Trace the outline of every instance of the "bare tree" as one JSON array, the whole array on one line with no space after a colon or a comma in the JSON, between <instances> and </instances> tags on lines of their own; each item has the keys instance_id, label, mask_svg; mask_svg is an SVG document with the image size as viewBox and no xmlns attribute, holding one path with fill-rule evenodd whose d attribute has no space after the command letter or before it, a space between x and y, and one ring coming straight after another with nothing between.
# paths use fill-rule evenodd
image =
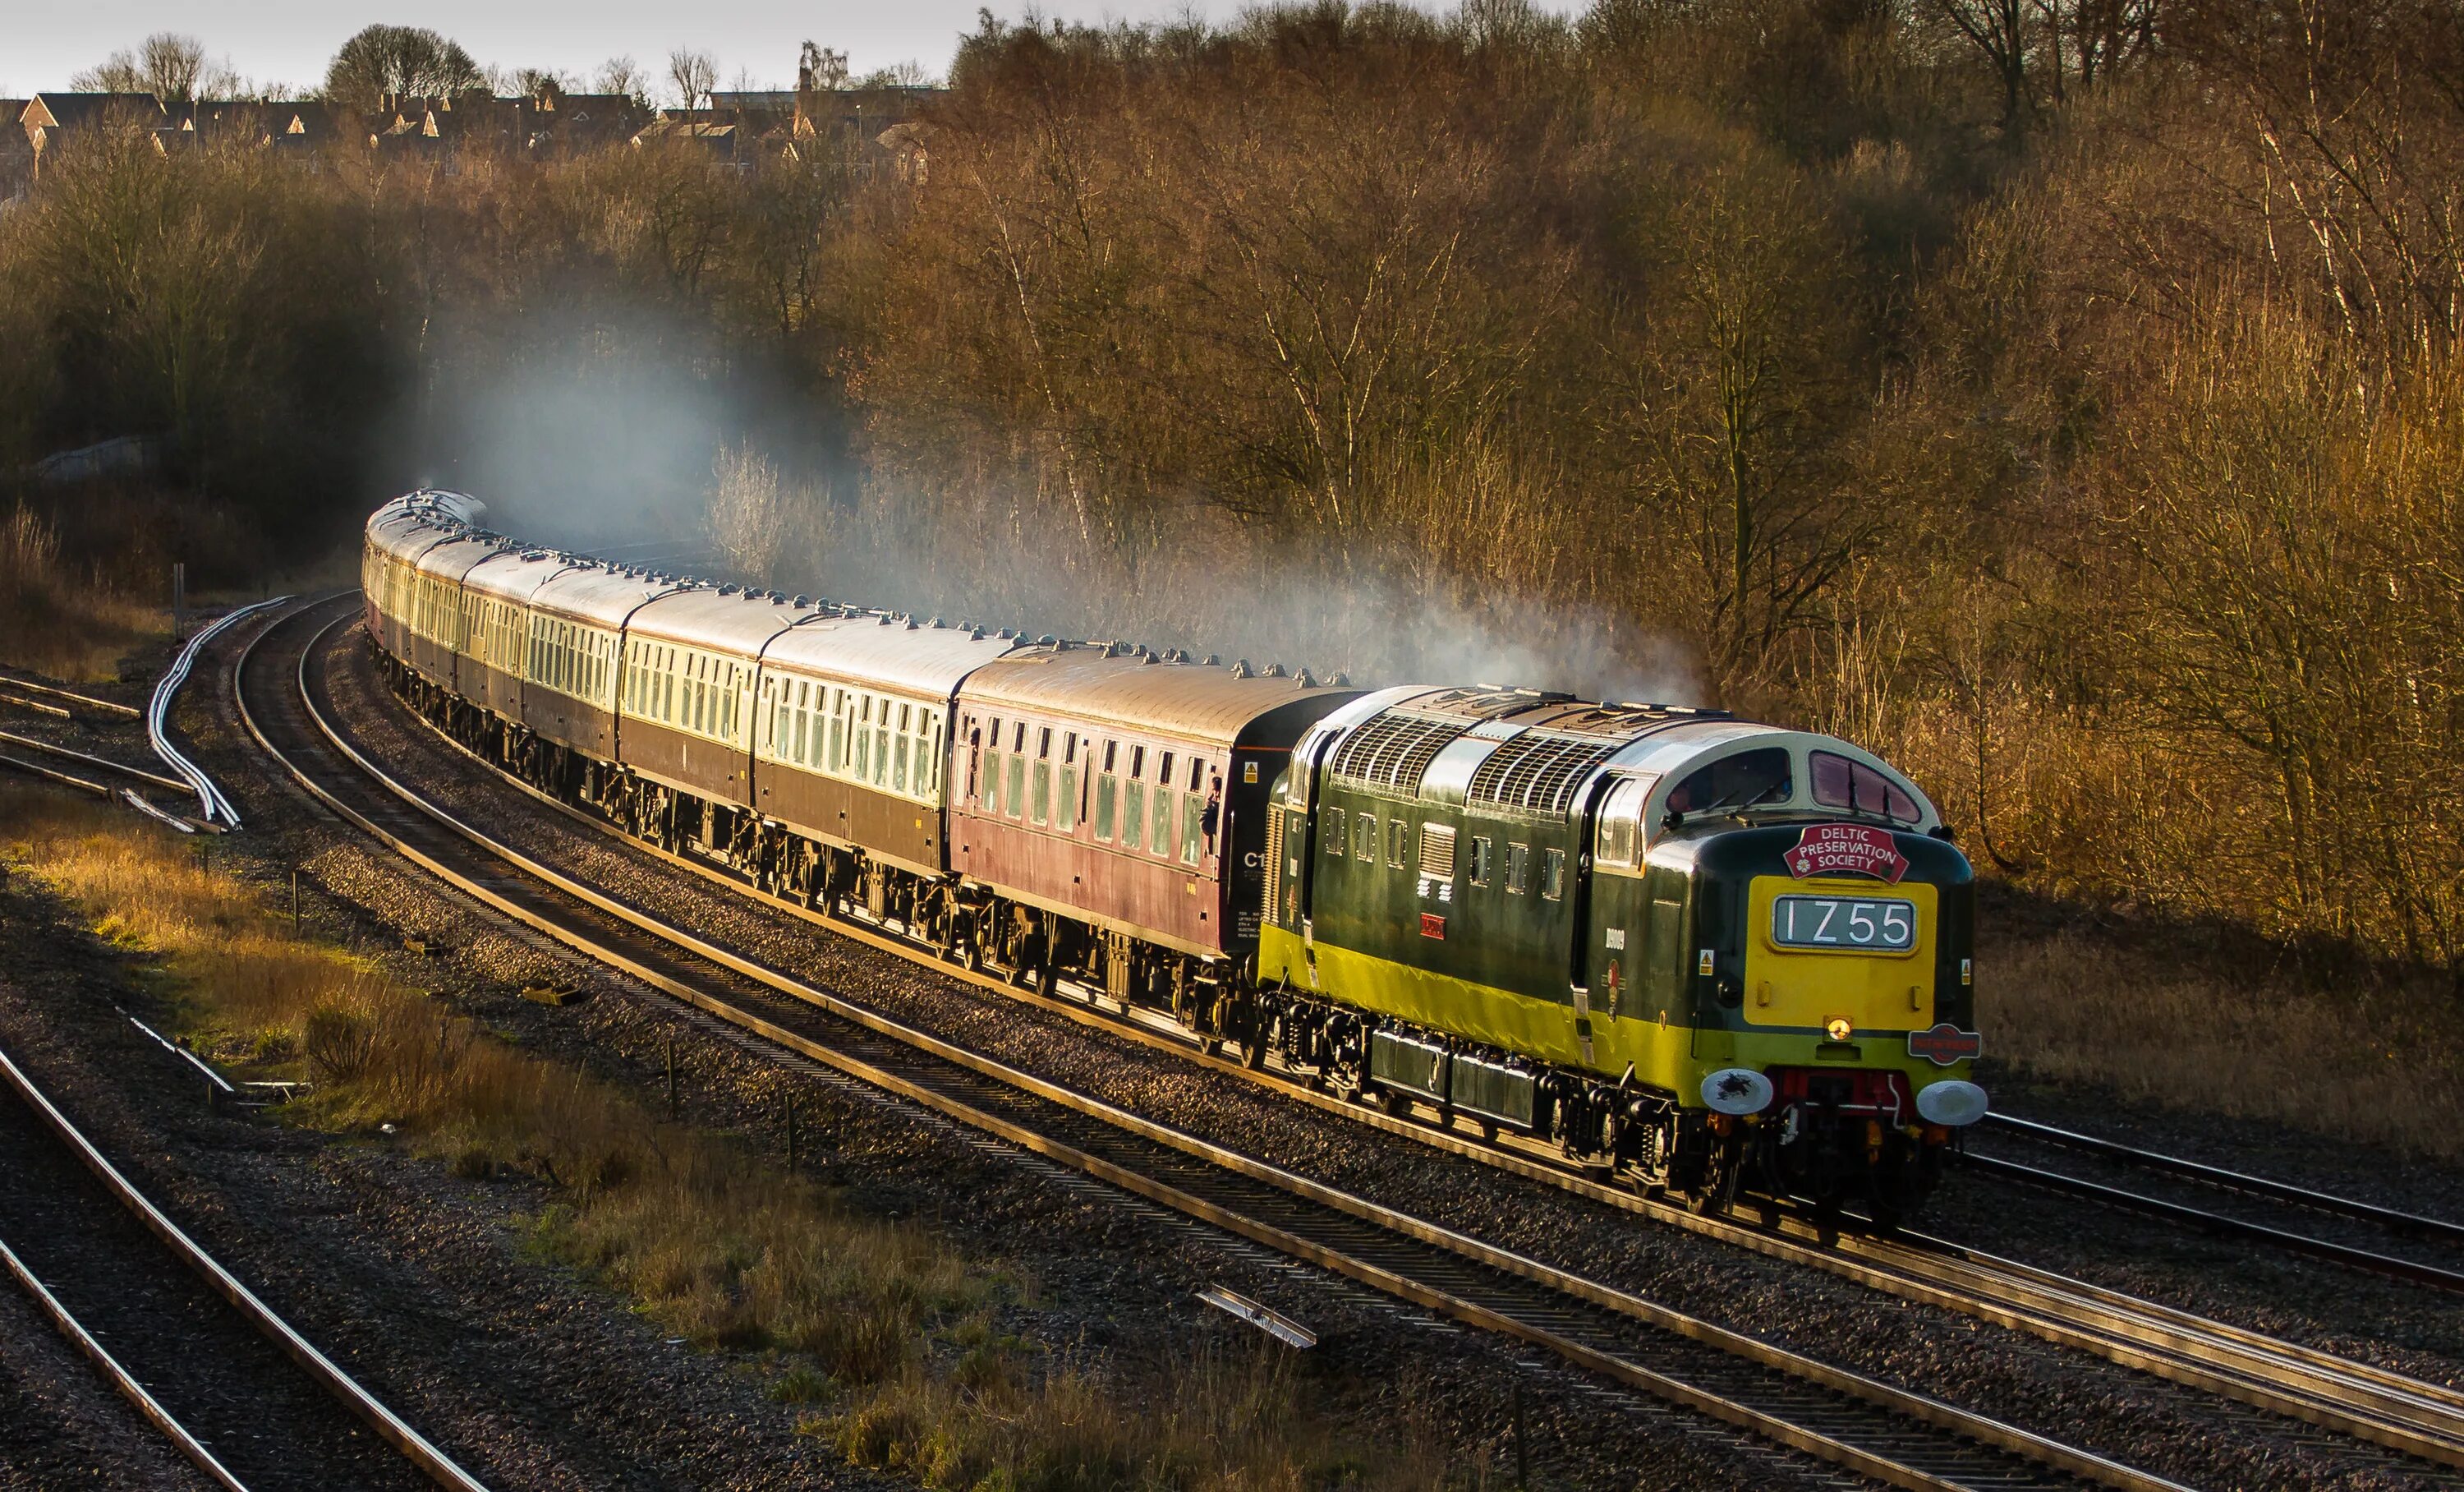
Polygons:
<instances>
[{"instance_id":1,"label":"bare tree","mask_svg":"<svg viewBox=\"0 0 2464 1492\"><path fill-rule=\"evenodd\" d=\"M198 38L172 33L158 33L147 37L135 52L118 51L97 68L76 75L71 86L82 92L152 93L167 104L192 102L201 98L228 95L240 87L240 78L228 65L211 62Z\"/></svg>"},{"instance_id":2,"label":"bare tree","mask_svg":"<svg viewBox=\"0 0 2464 1492\"><path fill-rule=\"evenodd\" d=\"M2006 135L2014 135L2024 128L2034 104L2029 74L2038 19L2036 0L1929 0L1930 8L1965 38L1991 69L2003 93L2003 124Z\"/></svg>"},{"instance_id":3,"label":"bare tree","mask_svg":"<svg viewBox=\"0 0 2464 1492\"><path fill-rule=\"evenodd\" d=\"M807 92L838 90L846 86L849 77L847 53L820 47L815 41L807 39L802 45L798 74L800 90Z\"/></svg>"},{"instance_id":4,"label":"bare tree","mask_svg":"<svg viewBox=\"0 0 2464 1492\"><path fill-rule=\"evenodd\" d=\"M536 100L558 98L567 91L566 78L557 71L533 68L522 68L515 71L511 78L512 90L517 96Z\"/></svg>"},{"instance_id":5,"label":"bare tree","mask_svg":"<svg viewBox=\"0 0 2464 1492\"><path fill-rule=\"evenodd\" d=\"M324 92L331 101L363 111L378 108L385 98L449 97L485 85L484 74L463 48L431 30L373 24L345 41L329 67Z\"/></svg>"},{"instance_id":6,"label":"bare tree","mask_svg":"<svg viewBox=\"0 0 2464 1492\"><path fill-rule=\"evenodd\" d=\"M630 56L612 56L600 65L592 79L592 91L604 95L625 95L646 109L649 103L649 80Z\"/></svg>"},{"instance_id":7,"label":"bare tree","mask_svg":"<svg viewBox=\"0 0 2464 1492\"><path fill-rule=\"evenodd\" d=\"M669 61L669 78L675 89L684 109L690 111L699 107L712 92L717 78L715 60L710 53L679 48L671 53Z\"/></svg>"}]
</instances>

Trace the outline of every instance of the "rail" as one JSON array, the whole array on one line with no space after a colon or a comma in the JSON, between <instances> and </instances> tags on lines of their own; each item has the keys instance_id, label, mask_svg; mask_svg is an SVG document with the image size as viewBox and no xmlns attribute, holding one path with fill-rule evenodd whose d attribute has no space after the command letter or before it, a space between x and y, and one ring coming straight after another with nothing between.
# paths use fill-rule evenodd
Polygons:
<instances>
[{"instance_id":1,"label":"rail","mask_svg":"<svg viewBox=\"0 0 2464 1492\"><path fill-rule=\"evenodd\" d=\"M258 647L283 624L253 638L239 660L241 718L252 738L313 797L383 844L477 901L602 963L779 1047L1167 1208L1465 1324L1521 1339L1623 1386L1898 1487L1937 1490L1974 1485L2063 1484L2072 1478L2135 1492L2173 1492L2175 1483L1974 1413L1843 1370L1344 1192L999 1062L696 937L535 860L438 806L370 762L317 706L308 668L337 618L309 641L280 702L302 713L313 747L331 754L409 812L358 809L277 741L253 705L247 672ZM1753 1368L1752 1391L1709 1389L1601 1346L1602 1331L1567 1324L1613 1319L1656 1328L1681 1349ZM866 1057L810 1037L712 991L688 972L710 965L851 1026ZM1030 1098L1080 1125L1069 1140L965 1096L970 1080ZM1095 1152L1089 1136L1124 1136L1181 1161L1170 1179ZM562 903L577 902L646 937L627 947L583 927ZM520 876L459 870L446 858L473 855ZM1236 1178L1231 1204L1214 1176ZM524 889L523 881L552 890L554 902Z\"/></svg>"},{"instance_id":2,"label":"rail","mask_svg":"<svg viewBox=\"0 0 2464 1492\"><path fill-rule=\"evenodd\" d=\"M141 1224L312 1378L440 1485L457 1492L487 1492L479 1482L366 1391L270 1307L139 1191L99 1150L5 1052L0 1052L0 1077L109 1192L137 1217Z\"/></svg>"},{"instance_id":3,"label":"rail","mask_svg":"<svg viewBox=\"0 0 2464 1492\"><path fill-rule=\"evenodd\" d=\"M243 607L228 613L195 635L182 650L152 693L144 715L149 742L158 755L185 779L185 788L197 793L201 817L209 827L218 816L232 830L240 827L240 817L217 786L169 741L166 719L177 693L190 674L197 657L211 640L248 616L286 603L293 598L287 595ZM166 784L179 791L183 784Z\"/></svg>"},{"instance_id":4,"label":"rail","mask_svg":"<svg viewBox=\"0 0 2464 1492\"><path fill-rule=\"evenodd\" d=\"M163 776L145 769L125 765L83 751L0 729L0 744L114 774L166 791L184 793L191 790L188 782Z\"/></svg>"},{"instance_id":5,"label":"rail","mask_svg":"<svg viewBox=\"0 0 2464 1492\"><path fill-rule=\"evenodd\" d=\"M76 1317L4 1241L0 1241L0 1261L51 1322L142 1414L161 1431L183 1456L228 1492L248 1492L239 1480L139 1381Z\"/></svg>"},{"instance_id":6,"label":"rail","mask_svg":"<svg viewBox=\"0 0 2464 1492\"><path fill-rule=\"evenodd\" d=\"M80 693L21 679L12 674L0 674L0 686L64 701L86 708L141 720L144 713L139 708Z\"/></svg>"},{"instance_id":7,"label":"rail","mask_svg":"<svg viewBox=\"0 0 2464 1492\"><path fill-rule=\"evenodd\" d=\"M1989 1123L2038 1140L2134 1167L2176 1175L2211 1186L2375 1224L2395 1233L2464 1242L2464 1224L2407 1212L2139 1147L2010 1115L1995 1113L1987 1115Z\"/></svg>"},{"instance_id":8,"label":"rail","mask_svg":"<svg viewBox=\"0 0 2464 1492\"><path fill-rule=\"evenodd\" d=\"M2464 1292L2464 1275L2431 1264L2324 1239L2013 1161L1970 1153L1963 1161L1968 1168L2130 1211L2165 1218L2213 1235L2244 1238L2367 1272L2451 1291Z\"/></svg>"},{"instance_id":9,"label":"rail","mask_svg":"<svg viewBox=\"0 0 2464 1492\"><path fill-rule=\"evenodd\" d=\"M997 976L956 969L881 924L839 916L765 893L733 871L641 840L512 776L431 726L434 737L545 808L622 841L638 853L708 880L776 910L932 969L944 977L1183 1058L1225 1077L1268 1088L1287 1100L1690 1233L1847 1280L1907 1301L1947 1309L2284 1416L2327 1428L2407 1457L2464 1467L2464 1394L2027 1265L1915 1235L1892 1238L1837 1236L1792 1219L1773 1232L1690 1212L1611 1184L1537 1148L1466 1135L1442 1125L1346 1102L1282 1072L1272 1058L1262 1070L1205 1051L1177 1026L1097 1010L1091 991L1080 998L1011 987Z\"/></svg>"}]
</instances>

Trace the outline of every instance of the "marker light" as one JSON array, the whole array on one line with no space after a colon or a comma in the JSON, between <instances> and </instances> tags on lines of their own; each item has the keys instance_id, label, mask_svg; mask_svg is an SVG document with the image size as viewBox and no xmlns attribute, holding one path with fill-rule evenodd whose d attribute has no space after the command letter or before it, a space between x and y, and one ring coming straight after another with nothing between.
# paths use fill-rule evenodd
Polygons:
<instances>
[{"instance_id":1,"label":"marker light","mask_svg":"<svg viewBox=\"0 0 2464 1492\"><path fill-rule=\"evenodd\" d=\"M1827 1021L1824 1029L1830 1040L1839 1042L1847 1040L1853 1033L1853 1025L1850 1019L1844 1016L1834 1016Z\"/></svg>"}]
</instances>

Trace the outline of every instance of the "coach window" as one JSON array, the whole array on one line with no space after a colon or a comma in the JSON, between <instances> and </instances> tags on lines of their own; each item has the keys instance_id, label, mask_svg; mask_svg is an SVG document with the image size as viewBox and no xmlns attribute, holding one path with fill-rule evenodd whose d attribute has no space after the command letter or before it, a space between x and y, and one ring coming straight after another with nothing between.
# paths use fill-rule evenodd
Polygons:
<instances>
[{"instance_id":1,"label":"coach window","mask_svg":"<svg viewBox=\"0 0 2464 1492\"><path fill-rule=\"evenodd\" d=\"M799 765L808 765L812 719L810 711L810 684L800 680L795 687L795 699L792 710L793 729L792 746L782 740L781 753ZM792 713L782 704L781 711L782 722Z\"/></svg>"},{"instance_id":2,"label":"coach window","mask_svg":"<svg viewBox=\"0 0 2464 1492\"><path fill-rule=\"evenodd\" d=\"M1110 842L1114 836L1118 782L1116 771L1118 746L1117 742L1108 741L1104 745L1101 772L1094 785L1094 834L1098 841Z\"/></svg>"},{"instance_id":3,"label":"coach window","mask_svg":"<svg viewBox=\"0 0 2464 1492\"><path fill-rule=\"evenodd\" d=\"M1032 793L1029 817L1038 825L1047 825L1050 819L1052 765L1049 759L1052 734L1050 727L1040 727L1037 733L1037 749L1032 768Z\"/></svg>"},{"instance_id":4,"label":"coach window","mask_svg":"<svg viewBox=\"0 0 2464 1492\"><path fill-rule=\"evenodd\" d=\"M1079 792L1078 738L1074 732L1065 734L1059 776L1059 791L1056 808L1055 827L1063 833L1074 832L1079 816Z\"/></svg>"},{"instance_id":5,"label":"coach window","mask_svg":"<svg viewBox=\"0 0 2464 1492\"><path fill-rule=\"evenodd\" d=\"M1330 805L1322 810L1321 838L1327 856L1338 857L1345 853L1345 813L1341 809Z\"/></svg>"},{"instance_id":6,"label":"coach window","mask_svg":"<svg viewBox=\"0 0 2464 1492\"><path fill-rule=\"evenodd\" d=\"M1181 800L1179 859L1182 864L1192 866L1199 864L1205 830L1205 797L1202 791L1191 791L1183 795ZM1193 763L1194 767L1202 767L1202 763Z\"/></svg>"},{"instance_id":7,"label":"coach window","mask_svg":"<svg viewBox=\"0 0 2464 1492\"><path fill-rule=\"evenodd\" d=\"M890 786L899 791L905 792L911 781L920 786L924 779L924 765L915 749L915 705L902 703L898 708L898 732L895 744L890 748L896 754L897 764L890 769ZM910 764L915 768L915 775L911 779L906 773Z\"/></svg>"},{"instance_id":8,"label":"coach window","mask_svg":"<svg viewBox=\"0 0 2464 1492\"><path fill-rule=\"evenodd\" d=\"M1172 790L1175 753L1165 751L1160 758L1153 797L1153 809L1148 843L1151 853L1169 858L1173 853L1172 832L1174 793Z\"/></svg>"},{"instance_id":9,"label":"coach window","mask_svg":"<svg viewBox=\"0 0 2464 1492\"><path fill-rule=\"evenodd\" d=\"M1510 842L1507 848L1506 881L1507 889L1509 893L1520 894L1528 890L1529 849L1528 845Z\"/></svg>"},{"instance_id":10,"label":"coach window","mask_svg":"<svg viewBox=\"0 0 2464 1492\"><path fill-rule=\"evenodd\" d=\"M1146 795L1146 786L1137 775L1143 766L1144 747L1133 747L1131 756L1131 774L1123 789L1123 818L1119 842L1123 848L1133 851L1142 848L1144 840Z\"/></svg>"},{"instance_id":11,"label":"coach window","mask_svg":"<svg viewBox=\"0 0 2464 1492\"><path fill-rule=\"evenodd\" d=\"M1564 892L1565 869L1565 854L1561 849L1551 848L1544 850L1541 884L1541 893L1544 899L1553 901L1562 900Z\"/></svg>"},{"instance_id":12,"label":"coach window","mask_svg":"<svg viewBox=\"0 0 2464 1492\"><path fill-rule=\"evenodd\" d=\"M985 741L979 801L983 813L988 815L998 813L1001 769L1001 745L1002 738L1001 721L996 718L990 720Z\"/></svg>"},{"instance_id":13,"label":"coach window","mask_svg":"<svg viewBox=\"0 0 2464 1492\"><path fill-rule=\"evenodd\" d=\"M1490 882L1493 867L1493 840L1487 836L1475 836L1473 840L1469 880L1473 886L1486 887Z\"/></svg>"}]
</instances>

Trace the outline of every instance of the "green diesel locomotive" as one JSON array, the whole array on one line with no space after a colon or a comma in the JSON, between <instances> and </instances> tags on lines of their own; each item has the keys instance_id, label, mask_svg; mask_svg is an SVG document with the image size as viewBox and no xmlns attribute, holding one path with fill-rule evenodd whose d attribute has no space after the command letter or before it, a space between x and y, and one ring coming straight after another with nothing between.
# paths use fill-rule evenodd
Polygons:
<instances>
[{"instance_id":1,"label":"green diesel locomotive","mask_svg":"<svg viewBox=\"0 0 2464 1492\"><path fill-rule=\"evenodd\" d=\"M1559 694L1460 688L1389 690L1342 704L1304 735L1274 791L1255 984L1285 1042L1393 1105L1418 1102L1531 1135L1705 1209L1724 1206L1740 1189L1828 1206L1858 1201L1887 1225L1931 1188L1954 1132L1985 1112L1985 1093L1973 1083L1972 872L1923 793L1880 760L1844 741L1687 709L1586 703Z\"/></svg>"}]
</instances>

